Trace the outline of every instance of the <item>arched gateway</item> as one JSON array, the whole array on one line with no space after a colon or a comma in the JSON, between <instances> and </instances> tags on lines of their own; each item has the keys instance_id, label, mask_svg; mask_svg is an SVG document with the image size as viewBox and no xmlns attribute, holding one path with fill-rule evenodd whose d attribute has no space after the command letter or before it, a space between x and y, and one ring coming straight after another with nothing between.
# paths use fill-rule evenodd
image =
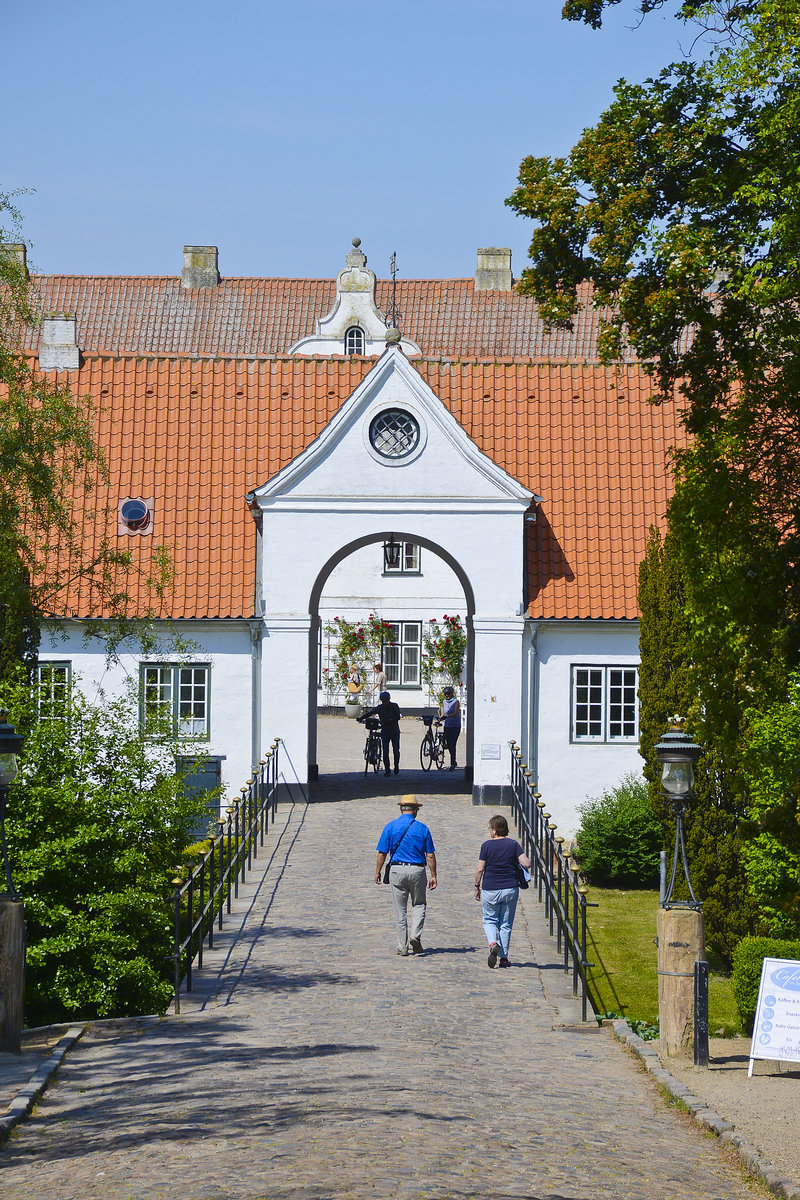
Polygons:
<instances>
[{"instance_id":1,"label":"arched gateway","mask_svg":"<svg viewBox=\"0 0 800 1200\"><path fill-rule=\"evenodd\" d=\"M315 777L316 640L321 592L333 568L357 549L394 537L429 549L450 566L464 591L469 640L468 707L475 802L499 802L508 783L508 739L521 739L524 650L523 560L524 514L535 497L481 452L395 343L391 345L312 444L248 498L259 532L258 573L263 614L259 679L261 729L281 729L289 760L299 777Z\"/></svg>"}]
</instances>

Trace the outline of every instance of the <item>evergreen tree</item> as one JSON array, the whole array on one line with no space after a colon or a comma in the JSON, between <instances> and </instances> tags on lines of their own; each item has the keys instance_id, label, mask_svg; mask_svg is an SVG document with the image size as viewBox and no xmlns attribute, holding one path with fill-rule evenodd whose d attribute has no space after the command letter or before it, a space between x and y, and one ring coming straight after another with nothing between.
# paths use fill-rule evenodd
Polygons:
<instances>
[{"instance_id":1,"label":"evergreen tree","mask_svg":"<svg viewBox=\"0 0 800 1200\"><path fill-rule=\"evenodd\" d=\"M663 539L658 531L652 529L639 575L639 603L641 611L640 656L640 747L653 807L662 822L665 845L671 853L675 837L675 815L659 784L661 771L653 749L676 712L688 718L705 751L697 766L693 801L685 816L686 843L692 885L703 906L708 944L728 962L740 937L759 931L759 912L748 892L737 823L746 810L745 786L729 763L738 761L734 745L732 754L723 751L731 742L731 730L725 726L720 735L706 718L699 697L700 680L692 656L693 630L678 539L668 531ZM729 717L737 724L738 711L734 706ZM675 896L687 895L676 888Z\"/></svg>"}]
</instances>

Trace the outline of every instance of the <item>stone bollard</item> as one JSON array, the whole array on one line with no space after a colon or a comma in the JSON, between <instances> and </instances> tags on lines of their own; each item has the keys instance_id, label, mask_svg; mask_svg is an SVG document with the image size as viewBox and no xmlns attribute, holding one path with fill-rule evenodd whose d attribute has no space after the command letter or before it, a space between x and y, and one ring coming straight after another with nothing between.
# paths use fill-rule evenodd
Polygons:
<instances>
[{"instance_id":1,"label":"stone bollard","mask_svg":"<svg viewBox=\"0 0 800 1200\"><path fill-rule=\"evenodd\" d=\"M688 908L659 908L657 916L660 1047L662 1052L671 1057L694 1059L694 963L705 958L704 919L701 911Z\"/></svg>"},{"instance_id":2,"label":"stone bollard","mask_svg":"<svg viewBox=\"0 0 800 1200\"><path fill-rule=\"evenodd\" d=\"M23 903L5 894L0 896L0 1051L20 1052L24 1008L24 978L26 943L26 935Z\"/></svg>"}]
</instances>

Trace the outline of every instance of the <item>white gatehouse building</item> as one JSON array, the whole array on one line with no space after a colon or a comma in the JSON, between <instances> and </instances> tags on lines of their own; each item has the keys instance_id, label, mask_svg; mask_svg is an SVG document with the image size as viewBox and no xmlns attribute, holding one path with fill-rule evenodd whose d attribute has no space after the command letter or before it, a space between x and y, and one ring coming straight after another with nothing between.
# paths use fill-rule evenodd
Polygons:
<instances>
[{"instance_id":1,"label":"white gatehouse building","mask_svg":"<svg viewBox=\"0 0 800 1200\"><path fill-rule=\"evenodd\" d=\"M222 278L214 247L185 247L182 275L161 277L35 276L30 283L44 318L25 347L48 377L93 400L109 477L85 504L88 553L104 539L146 565L160 546L172 578L161 594L148 585L148 569L130 579L131 609L163 635L147 655L131 643L111 662L92 632L103 615L80 579L63 602L62 623L43 637L39 669L45 686L112 691L131 678L143 696L148 684L203 743L213 776L235 795L276 735L283 739L285 783L300 788L326 770L317 753L317 714L330 700L322 685L327 645L321 629L335 616L381 614L396 635L386 654L390 690L404 712L422 713L431 703L420 676L424 624L447 613L460 615L469 637L462 699L466 720L459 751L476 803L499 804L508 794L511 738L519 744L559 829L574 830L577 804L639 769L637 572L650 527L662 520L670 490L667 450L682 439L675 405L651 405L649 380L634 361L603 367L597 357L598 315L587 301L569 331L547 332L532 301L514 292L509 250L480 249L474 278L377 281L356 238L336 279ZM382 545L391 539L402 546L399 565L387 569Z\"/></svg>"}]
</instances>

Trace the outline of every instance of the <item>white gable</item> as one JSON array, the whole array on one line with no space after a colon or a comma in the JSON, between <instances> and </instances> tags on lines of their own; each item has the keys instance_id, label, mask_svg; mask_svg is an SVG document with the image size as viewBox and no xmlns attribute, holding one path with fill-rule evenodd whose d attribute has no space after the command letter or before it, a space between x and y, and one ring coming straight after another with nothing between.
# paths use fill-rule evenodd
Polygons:
<instances>
[{"instance_id":1,"label":"white gable","mask_svg":"<svg viewBox=\"0 0 800 1200\"><path fill-rule=\"evenodd\" d=\"M479 449L397 347L389 345L382 357L314 442L290 464L252 494L262 508L293 501L356 503L362 498L375 508L402 502L404 513L416 502L428 511L491 505L511 506L515 510L527 508L534 496ZM406 414L417 431L415 445L400 457L387 456L373 445L375 422L392 413Z\"/></svg>"}]
</instances>

